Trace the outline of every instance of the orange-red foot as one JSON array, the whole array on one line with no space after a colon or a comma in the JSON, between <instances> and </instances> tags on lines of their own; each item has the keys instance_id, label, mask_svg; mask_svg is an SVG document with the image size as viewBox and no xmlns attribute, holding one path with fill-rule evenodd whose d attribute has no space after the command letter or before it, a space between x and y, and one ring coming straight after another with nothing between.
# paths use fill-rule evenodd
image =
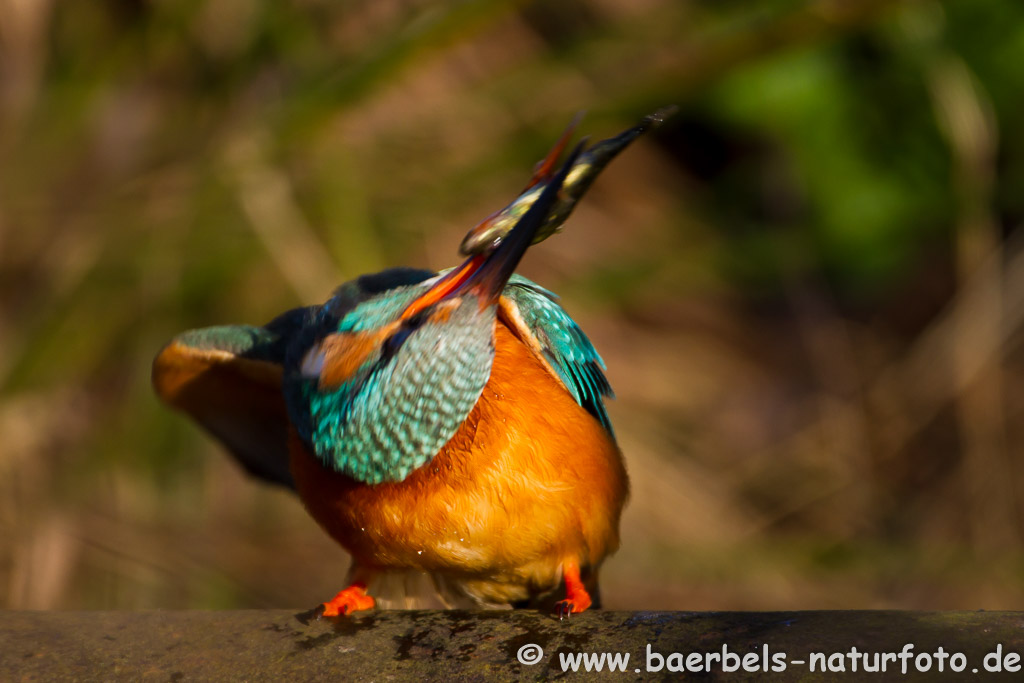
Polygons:
<instances>
[{"instance_id":1,"label":"orange-red foot","mask_svg":"<svg viewBox=\"0 0 1024 683\"><path fill-rule=\"evenodd\" d=\"M566 598L556 603L555 612L561 620L574 613L581 613L591 606L592 599L582 583L578 564L573 561L566 561L563 565L563 575L566 587Z\"/></svg>"},{"instance_id":2,"label":"orange-red foot","mask_svg":"<svg viewBox=\"0 0 1024 683\"><path fill-rule=\"evenodd\" d=\"M366 587L360 584L354 584L339 592L333 599L322 604L322 616L333 616L346 615L352 612L371 609L375 606L374 598L366 593Z\"/></svg>"}]
</instances>

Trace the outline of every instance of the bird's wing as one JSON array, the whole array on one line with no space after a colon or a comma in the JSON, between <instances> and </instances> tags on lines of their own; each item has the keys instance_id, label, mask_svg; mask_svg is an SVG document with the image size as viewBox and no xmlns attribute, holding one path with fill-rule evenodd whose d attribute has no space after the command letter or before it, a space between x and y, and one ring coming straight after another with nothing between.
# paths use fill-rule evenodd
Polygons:
<instances>
[{"instance_id":1,"label":"bird's wing","mask_svg":"<svg viewBox=\"0 0 1024 683\"><path fill-rule=\"evenodd\" d=\"M245 325L212 327L188 331L174 338L158 355L154 362L152 377L155 390L165 402L189 415L222 442L240 464L252 475L270 482L294 489L287 448L288 415L281 389L285 349L290 337L312 314L313 309L294 309L262 327Z\"/></svg>"},{"instance_id":2,"label":"bird's wing","mask_svg":"<svg viewBox=\"0 0 1024 683\"><path fill-rule=\"evenodd\" d=\"M286 394L281 390L286 367L305 352L318 336L334 331L340 319L361 301L394 287L418 283L434 275L431 271L398 268L358 278L340 286L323 306L297 308L282 314L263 326L240 325L212 327L188 331L177 336L160 352L154 362L152 378L156 393L168 404L189 415L220 441L249 473L259 478L291 489L295 488L289 467L287 436L290 420Z\"/></svg>"},{"instance_id":3,"label":"bird's wing","mask_svg":"<svg viewBox=\"0 0 1024 683\"><path fill-rule=\"evenodd\" d=\"M614 398L614 393L604 373L606 366L586 335L557 302L557 295L518 275L513 275L503 293L500 304L502 318L524 342L533 349L579 404L598 420L613 437L612 426L604 405L604 398Z\"/></svg>"}]
</instances>

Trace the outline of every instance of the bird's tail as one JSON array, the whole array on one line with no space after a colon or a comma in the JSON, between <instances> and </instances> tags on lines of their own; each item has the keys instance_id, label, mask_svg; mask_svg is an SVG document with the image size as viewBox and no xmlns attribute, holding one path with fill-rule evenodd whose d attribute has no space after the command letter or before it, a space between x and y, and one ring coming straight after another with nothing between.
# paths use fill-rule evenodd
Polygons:
<instances>
[{"instance_id":1,"label":"bird's tail","mask_svg":"<svg viewBox=\"0 0 1024 683\"><path fill-rule=\"evenodd\" d=\"M407 570L394 570L375 575L369 589L380 609L510 609L509 605L484 602L469 594L459 580L443 574L411 569Z\"/></svg>"},{"instance_id":2,"label":"bird's tail","mask_svg":"<svg viewBox=\"0 0 1024 683\"><path fill-rule=\"evenodd\" d=\"M554 589L511 604L489 602L468 591L461 579L444 574L409 569L388 571L375 575L369 587L369 592L374 596L378 608L414 610L419 609L483 609L492 610L511 609L535 609L548 612L552 611L558 601L565 597L566 591L564 582ZM598 609L602 606L596 572L584 569L581 578L592 600L591 609Z\"/></svg>"}]
</instances>

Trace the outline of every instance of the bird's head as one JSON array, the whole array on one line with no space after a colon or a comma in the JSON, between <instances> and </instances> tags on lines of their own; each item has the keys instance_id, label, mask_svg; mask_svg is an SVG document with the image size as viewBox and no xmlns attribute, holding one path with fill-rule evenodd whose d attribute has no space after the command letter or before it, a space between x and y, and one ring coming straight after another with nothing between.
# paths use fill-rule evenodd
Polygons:
<instances>
[{"instance_id":1,"label":"bird's head","mask_svg":"<svg viewBox=\"0 0 1024 683\"><path fill-rule=\"evenodd\" d=\"M322 308L306 336L293 345L286 360L285 389L291 421L319 459L332 468L367 484L400 481L432 458L456 432L474 406L490 376L494 352L494 330L498 300L516 266L557 203L562 187L582 148L581 142L558 171L547 180L536 198L495 248L470 256L461 266L426 280L422 270L378 275L379 281L359 280Z\"/></svg>"}]
</instances>

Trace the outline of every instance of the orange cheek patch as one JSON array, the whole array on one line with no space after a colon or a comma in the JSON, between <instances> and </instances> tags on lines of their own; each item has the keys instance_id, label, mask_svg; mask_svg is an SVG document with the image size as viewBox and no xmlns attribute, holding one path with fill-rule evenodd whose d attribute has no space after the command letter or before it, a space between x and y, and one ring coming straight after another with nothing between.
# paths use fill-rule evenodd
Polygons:
<instances>
[{"instance_id":1,"label":"orange cheek patch","mask_svg":"<svg viewBox=\"0 0 1024 683\"><path fill-rule=\"evenodd\" d=\"M319 379L319 389L331 389L340 386L352 376L381 345L398 325L393 323L383 328L369 332L333 334L325 338L311 353L321 354L323 358Z\"/></svg>"},{"instance_id":2,"label":"orange cheek patch","mask_svg":"<svg viewBox=\"0 0 1024 683\"><path fill-rule=\"evenodd\" d=\"M350 333L338 333L327 336L307 353L304 365L319 367L319 389L326 390L337 388L350 379L354 374L381 345L402 326L402 321L396 321L378 329L364 332ZM438 302L428 318L432 322L443 323L449 320L454 310L462 303L460 299ZM310 376L317 372L312 369Z\"/></svg>"}]
</instances>

